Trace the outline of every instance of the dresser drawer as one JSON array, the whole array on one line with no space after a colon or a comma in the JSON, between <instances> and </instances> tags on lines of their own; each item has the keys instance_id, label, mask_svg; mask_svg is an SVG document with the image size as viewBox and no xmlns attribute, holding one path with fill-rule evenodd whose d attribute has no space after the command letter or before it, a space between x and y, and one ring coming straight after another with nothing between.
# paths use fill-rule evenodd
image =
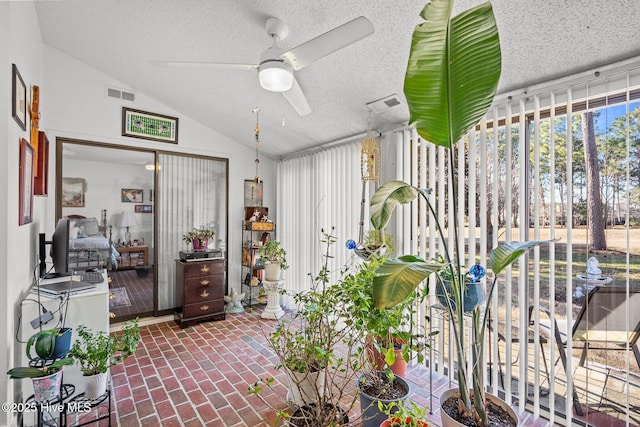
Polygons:
<instances>
[{"instance_id":1,"label":"dresser drawer","mask_svg":"<svg viewBox=\"0 0 640 427\"><path fill-rule=\"evenodd\" d=\"M202 286L186 287L184 293L184 304L187 305L188 304L205 302L211 300L223 299L224 295L224 287L220 285L216 285L214 286Z\"/></svg>"},{"instance_id":2,"label":"dresser drawer","mask_svg":"<svg viewBox=\"0 0 640 427\"><path fill-rule=\"evenodd\" d=\"M185 305L183 309L183 318L185 319L198 317L216 313L224 312L224 300L214 300L212 301L207 301L199 303Z\"/></svg>"},{"instance_id":3,"label":"dresser drawer","mask_svg":"<svg viewBox=\"0 0 640 427\"><path fill-rule=\"evenodd\" d=\"M224 274L219 274L217 275L202 276L200 277L186 278L184 281L184 291L187 292L191 290L198 289L206 287L217 287L224 288Z\"/></svg>"},{"instance_id":4,"label":"dresser drawer","mask_svg":"<svg viewBox=\"0 0 640 427\"><path fill-rule=\"evenodd\" d=\"M185 278L188 278L202 276L206 276L216 274L224 274L224 261L196 261L194 262L185 263L183 273Z\"/></svg>"}]
</instances>

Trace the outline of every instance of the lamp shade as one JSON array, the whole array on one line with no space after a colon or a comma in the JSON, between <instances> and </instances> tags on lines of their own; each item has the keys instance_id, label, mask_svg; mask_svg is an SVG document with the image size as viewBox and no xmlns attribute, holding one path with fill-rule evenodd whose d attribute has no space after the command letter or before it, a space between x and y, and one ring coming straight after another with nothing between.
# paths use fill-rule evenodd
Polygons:
<instances>
[{"instance_id":1,"label":"lamp shade","mask_svg":"<svg viewBox=\"0 0 640 427\"><path fill-rule=\"evenodd\" d=\"M293 84L293 73L290 65L280 60L268 60L260 64L259 77L260 85L265 89L270 91L279 92L289 91Z\"/></svg>"},{"instance_id":2,"label":"lamp shade","mask_svg":"<svg viewBox=\"0 0 640 427\"><path fill-rule=\"evenodd\" d=\"M122 213L120 220L119 226L124 228L125 227L131 227L135 225L136 225L135 218L133 214L130 212L126 211Z\"/></svg>"}]
</instances>

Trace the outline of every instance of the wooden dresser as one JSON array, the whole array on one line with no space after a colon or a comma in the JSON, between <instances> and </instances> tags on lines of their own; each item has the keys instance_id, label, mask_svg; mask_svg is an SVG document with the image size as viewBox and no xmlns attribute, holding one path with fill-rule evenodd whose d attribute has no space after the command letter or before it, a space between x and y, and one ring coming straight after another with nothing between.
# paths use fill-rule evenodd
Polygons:
<instances>
[{"instance_id":1,"label":"wooden dresser","mask_svg":"<svg viewBox=\"0 0 640 427\"><path fill-rule=\"evenodd\" d=\"M225 259L208 259L196 261L183 261L176 259L176 322L183 328L195 323L207 320L225 320L225 305L224 301L225 289Z\"/></svg>"}]
</instances>

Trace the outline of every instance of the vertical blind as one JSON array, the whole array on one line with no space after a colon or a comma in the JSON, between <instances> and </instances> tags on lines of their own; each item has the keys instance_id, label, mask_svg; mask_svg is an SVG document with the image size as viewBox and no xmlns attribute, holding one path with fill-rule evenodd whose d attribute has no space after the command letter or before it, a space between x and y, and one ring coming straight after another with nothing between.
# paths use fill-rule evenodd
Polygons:
<instances>
[{"instance_id":1,"label":"vertical blind","mask_svg":"<svg viewBox=\"0 0 640 427\"><path fill-rule=\"evenodd\" d=\"M209 241L209 247L222 249L227 237L227 164L226 160L169 154L159 154L159 163L157 192L158 214L158 311L175 307L175 260L180 250L190 250L190 245L183 242L182 236L194 228L209 229L215 232L214 242Z\"/></svg>"}]
</instances>

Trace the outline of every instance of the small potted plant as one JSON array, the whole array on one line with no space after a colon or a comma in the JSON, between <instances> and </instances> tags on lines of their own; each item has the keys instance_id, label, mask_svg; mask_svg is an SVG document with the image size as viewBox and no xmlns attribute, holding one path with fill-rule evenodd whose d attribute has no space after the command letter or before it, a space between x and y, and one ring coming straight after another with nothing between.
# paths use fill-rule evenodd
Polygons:
<instances>
[{"instance_id":1,"label":"small potted plant","mask_svg":"<svg viewBox=\"0 0 640 427\"><path fill-rule=\"evenodd\" d=\"M216 235L214 231L207 229L199 229L194 227L191 231L188 232L183 235L183 241L188 244L192 243L194 251L206 251L208 247L208 243L209 239Z\"/></svg>"},{"instance_id":2,"label":"small potted plant","mask_svg":"<svg viewBox=\"0 0 640 427\"><path fill-rule=\"evenodd\" d=\"M110 334L103 332L94 332L83 325L79 326L77 332L78 336L71 349L70 354L78 363L83 374L86 378L85 397L89 399L94 399L106 393L106 385L109 367L123 361L135 352L140 338L138 319L136 319L123 323L121 334Z\"/></svg>"},{"instance_id":3,"label":"small potted plant","mask_svg":"<svg viewBox=\"0 0 640 427\"><path fill-rule=\"evenodd\" d=\"M378 370L371 370L364 373L360 376L356 384L359 392L362 417L363 427L378 427L388 417L382 409L394 403L399 404L405 400L409 395L411 391L410 385L401 377L396 375L388 368L382 371Z\"/></svg>"},{"instance_id":4,"label":"small potted plant","mask_svg":"<svg viewBox=\"0 0 640 427\"><path fill-rule=\"evenodd\" d=\"M61 357L54 356L56 353L56 338L60 329L54 328L55 329L40 331L33 335L28 341L26 348L26 354L30 361L29 366L12 368L7 373L11 379L16 379L31 378L33 384L35 401L40 402L52 401L58 397L62 378L62 367L73 364L73 358L69 357ZM36 357L31 354L32 346L35 349ZM59 352L61 356L65 356L66 352Z\"/></svg>"},{"instance_id":5,"label":"small potted plant","mask_svg":"<svg viewBox=\"0 0 640 427\"><path fill-rule=\"evenodd\" d=\"M427 417L428 409L418 405L412 401L406 401L402 402L392 402L384 406L383 411L388 417L379 427L428 427Z\"/></svg>"},{"instance_id":6,"label":"small potted plant","mask_svg":"<svg viewBox=\"0 0 640 427\"><path fill-rule=\"evenodd\" d=\"M288 268L286 257L286 252L279 241L272 240L268 242L264 246L260 248L260 255L261 261L265 266L265 279L269 281L275 281L280 280L281 271Z\"/></svg>"}]
</instances>

